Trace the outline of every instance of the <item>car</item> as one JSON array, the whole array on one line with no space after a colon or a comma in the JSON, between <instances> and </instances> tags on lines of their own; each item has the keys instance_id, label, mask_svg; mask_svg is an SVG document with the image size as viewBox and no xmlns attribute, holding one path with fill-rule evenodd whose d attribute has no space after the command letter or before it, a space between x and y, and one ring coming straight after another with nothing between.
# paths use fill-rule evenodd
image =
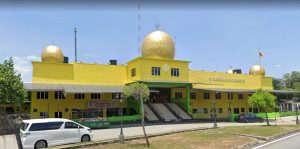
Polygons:
<instances>
[{"instance_id":1,"label":"car","mask_svg":"<svg viewBox=\"0 0 300 149\"><path fill-rule=\"evenodd\" d=\"M20 129L20 138L24 149L34 149L45 148L51 146L55 146L65 144L80 142L84 142L91 141L93 136L91 129L87 127L81 125L73 121L67 119L59 118L46 118L44 119L39 119L23 120Z\"/></svg>"},{"instance_id":2,"label":"car","mask_svg":"<svg viewBox=\"0 0 300 149\"><path fill-rule=\"evenodd\" d=\"M235 117L235 121L240 122L246 122L244 123L253 122L262 122L265 120L262 118L258 117L254 114L241 114Z\"/></svg>"}]
</instances>

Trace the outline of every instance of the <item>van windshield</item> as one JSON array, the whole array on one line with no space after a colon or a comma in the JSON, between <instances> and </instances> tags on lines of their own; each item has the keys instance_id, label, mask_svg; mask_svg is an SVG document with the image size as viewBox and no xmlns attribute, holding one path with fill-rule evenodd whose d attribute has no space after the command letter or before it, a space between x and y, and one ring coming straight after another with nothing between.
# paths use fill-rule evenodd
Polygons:
<instances>
[{"instance_id":1,"label":"van windshield","mask_svg":"<svg viewBox=\"0 0 300 149\"><path fill-rule=\"evenodd\" d=\"M24 131L26 130L29 124L27 123L22 122L20 129Z\"/></svg>"}]
</instances>

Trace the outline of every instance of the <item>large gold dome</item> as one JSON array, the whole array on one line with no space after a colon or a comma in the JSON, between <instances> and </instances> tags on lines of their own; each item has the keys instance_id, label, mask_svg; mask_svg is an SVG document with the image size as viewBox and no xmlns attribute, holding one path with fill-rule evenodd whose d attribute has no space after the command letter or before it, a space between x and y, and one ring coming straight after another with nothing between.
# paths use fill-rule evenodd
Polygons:
<instances>
[{"instance_id":1,"label":"large gold dome","mask_svg":"<svg viewBox=\"0 0 300 149\"><path fill-rule=\"evenodd\" d=\"M166 33L162 31L154 31L146 36L142 44L142 56L144 57L155 58L159 58L174 59L175 50L174 48L174 44L172 38Z\"/></svg>"},{"instance_id":2,"label":"large gold dome","mask_svg":"<svg viewBox=\"0 0 300 149\"><path fill-rule=\"evenodd\" d=\"M260 75L265 76L265 70L262 66L258 65L255 65L251 67L249 71L249 74L254 75Z\"/></svg>"},{"instance_id":3,"label":"large gold dome","mask_svg":"<svg viewBox=\"0 0 300 149\"><path fill-rule=\"evenodd\" d=\"M47 62L58 63L62 63L64 60L64 56L62 50L58 47L54 45L50 45L45 48L44 49L42 52L41 56L42 62Z\"/></svg>"}]
</instances>

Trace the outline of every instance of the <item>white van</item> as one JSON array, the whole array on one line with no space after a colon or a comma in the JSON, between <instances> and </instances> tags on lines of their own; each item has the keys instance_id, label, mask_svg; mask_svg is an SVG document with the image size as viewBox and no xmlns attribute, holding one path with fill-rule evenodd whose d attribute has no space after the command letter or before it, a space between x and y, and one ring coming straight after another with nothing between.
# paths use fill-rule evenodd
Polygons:
<instances>
[{"instance_id":1,"label":"white van","mask_svg":"<svg viewBox=\"0 0 300 149\"><path fill-rule=\"evenodd\" d=\"M39 119L23 120L20 130L20 135L22 143L24 149L33 149L44 148L46 147L59 145L80 142L84 142L92 140L93 135L90 128L81 125L73 121L67 119L55 118L48 118L44 119Z\"/></svg>"}]
</instances>

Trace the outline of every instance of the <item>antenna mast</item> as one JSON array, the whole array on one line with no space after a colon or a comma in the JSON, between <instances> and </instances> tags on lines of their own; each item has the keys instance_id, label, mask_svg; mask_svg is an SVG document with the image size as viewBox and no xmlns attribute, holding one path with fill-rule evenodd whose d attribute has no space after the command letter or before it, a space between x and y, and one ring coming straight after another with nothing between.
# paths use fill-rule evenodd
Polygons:
<instances>
[{"instance_id":1,"label":"antenna mast","mask_svg":"<svg viewBox=\"0 0 300 149\"><path fill-rule=\"evenodd\" d=\"M141 16L140 12L141 8L141 0L139 0L138 3L138 45L137 50L138 48L138 53L140 56L141 52L140 48L141 46Z\"/></svg>"},{"instance_id":2,"label":"antenna mast","mask_svg":"<svg viewBox=\"0 0 300 149\"><path fill-rule=\"evenodd\" d=\"M77 62L77 28L75 26L74 30L75 38L75 62Z\"/></svg>"}]
</instances>

